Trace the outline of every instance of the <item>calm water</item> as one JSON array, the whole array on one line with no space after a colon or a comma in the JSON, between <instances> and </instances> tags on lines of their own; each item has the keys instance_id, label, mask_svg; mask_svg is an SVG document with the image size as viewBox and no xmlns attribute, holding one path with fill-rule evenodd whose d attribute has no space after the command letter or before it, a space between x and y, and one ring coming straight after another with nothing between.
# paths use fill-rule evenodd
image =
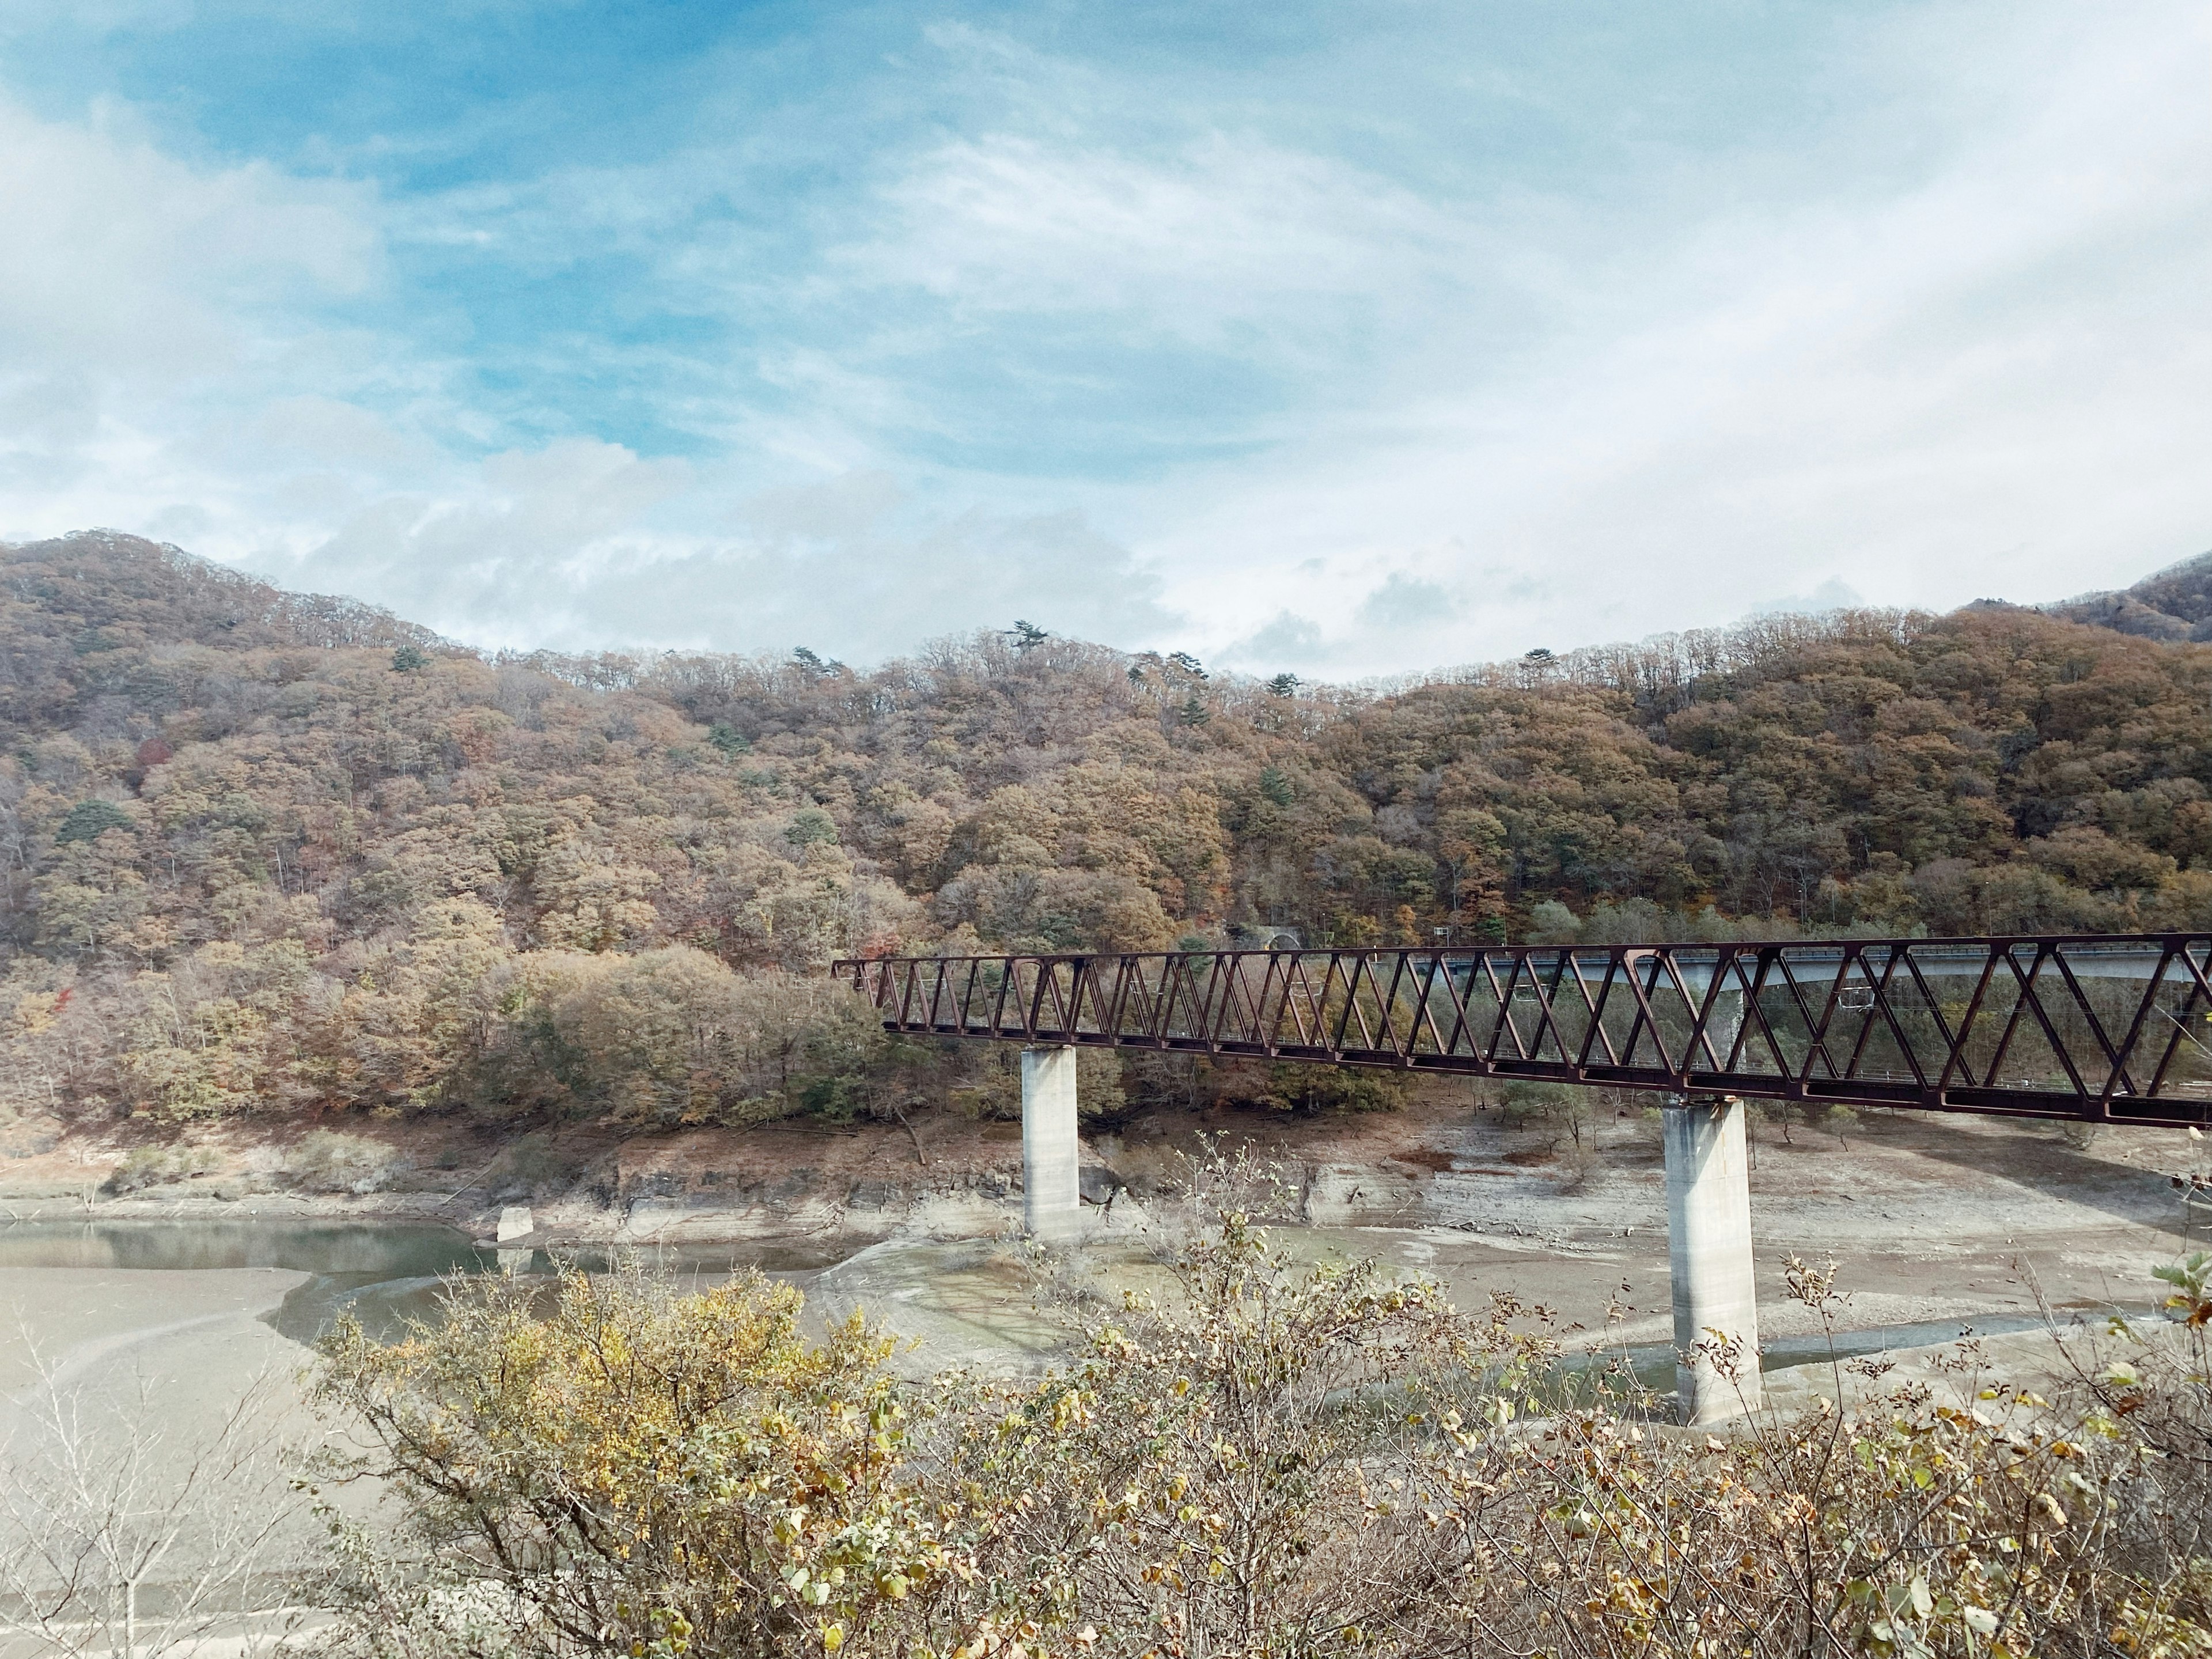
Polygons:
<instances>
[{"instance_id":1,"label":"calm water","mask_svg":"<svg viewBox=\"0 0 2212 1659\"><path fill-rule=\"evenodd\" d=\"M194 1221L147 1220L33 1221L0 1225L0 1273L13 1268L65 1267L131 1272L274 1267L311 1274L270 1318L276 1330L295 1341L310 1343L342 1313L352 1313L379 1341L398 1338L410 1319L435 1319L441 1287L452 1276L501 1269L546 1275L556 1265L549 1255L480 1249L464 1232L438 1225L289 1220ZM874 1305L916 1298L960 1321L976 1343L989 1348L995 1328L1020 1323L1024 1297L994 1280L967 1286L976 1273L950 1273L936 1255L959 1247L920 1247L901 1250L841 1288ZM618 1254L706 1280L750 1267L807 1287L840 1257L768 1242L629 1248ZM1956 1340L1965 1332L1957 1319L1870 1328L1838 1334L1835 1358L1929 1346ZM1832 1361L1827 1340L1818 1337L1770 1340L1762 1355L1769 1371ZM1668 1346L1638 1344L1627 1355L1639 1379L1662 1393L1673 1388L1674 1357ZM2042 1322L2033 1316L1995 1315L1972 1322L1972 1331L1987 1335L2033 1328ZM608 1246L563 1253L586 1272L605 1271L619 1252ZM1012 1340L1020 1334L1000 1328L999 1338Z\"/></svg>"},{"instance_id":2,"label":"calm water","mask_svg":"<svg viewBox=\"0 0 2212 1659\"><path fill-rule=\"evenodd\" d=\"M398 1336L410 1318L434 1318L439 1289L448 1277L507 1267L528 1273L550 1273L555 1263L547 1254L481 1249L463 1232L434 1224L283 1221L149 1220L28 1221L0 1226L0 1273L13 1268L64 1267L126 1272L272 1267L312 1274L270 1318L276 1330L296 1341L311 1342L342 1312L350 1312L380 1341ZM624 1253L682 1273L715 1277L747 1267L801 1280L830 1262L774 1244L658 1246ZM605 1271L616 1252L596 1247L567 1254L585 1271Z\"/></svg>"}]
</instances>

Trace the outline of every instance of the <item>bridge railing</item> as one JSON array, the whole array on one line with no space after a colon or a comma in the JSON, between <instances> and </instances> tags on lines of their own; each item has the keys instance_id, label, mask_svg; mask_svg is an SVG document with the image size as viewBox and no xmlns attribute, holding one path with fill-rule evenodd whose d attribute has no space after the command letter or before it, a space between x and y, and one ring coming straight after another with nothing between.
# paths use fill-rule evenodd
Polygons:
<instances>
[{"instance_id":1,"label":"bridge railing","mask_svg":"<svg viewBox=\"0 0 2212 1659\"><path fill-rule=\"evenodd\" d=\"M872 1000L890 1031L1053 1045L1124 1047L1543 1080L1664 1092L2178 1125L2212 1123L2212 934L1620 945L891 957L841 961L833 970Z\"/></svg>"}]
</instances>

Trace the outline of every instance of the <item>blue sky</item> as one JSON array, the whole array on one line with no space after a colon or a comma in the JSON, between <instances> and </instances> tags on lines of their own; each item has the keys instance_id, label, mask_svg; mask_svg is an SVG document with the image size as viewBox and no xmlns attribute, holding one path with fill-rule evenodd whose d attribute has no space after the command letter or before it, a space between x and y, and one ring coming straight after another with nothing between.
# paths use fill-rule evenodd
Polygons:
<instances>
[{"instance_id":1,"label":"blue sky","mask_svg":"<svg viewBox=\"0 0 2212 1659\"><path fill-rule=\"evenodd\" d=\"M1724 623L1761 607L2048 598L2122 582L2211 544L2212 43L2202 5L870 5L0 0L0 533L10 540L100 524L157 536L301 586L356 593L477 644L817 649L867 661L1016 617L1128 647L1188 647L1228 666L1346 678Z\"/></svg>"}]
</instances>

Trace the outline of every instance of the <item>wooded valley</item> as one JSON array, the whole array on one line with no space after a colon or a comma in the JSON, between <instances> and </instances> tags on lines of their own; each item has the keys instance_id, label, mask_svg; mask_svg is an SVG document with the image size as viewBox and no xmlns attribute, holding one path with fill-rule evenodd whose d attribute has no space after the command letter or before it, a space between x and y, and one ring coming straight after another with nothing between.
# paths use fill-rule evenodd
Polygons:
<instances>
[{"instance_id":1,"label":"wooded valley","mask_svg":"<svg viewBox=\"0 0 2212 1659\"><path fill-rule=\"evenodd\" d=\"M939 1097L975 1060L891 1052L863 1011L819 972L835 956L889 951L1149 949L1291 927L1310 945L2212 927L2212 645L2137 636L2012 606L1769 618L1738 628L1342 689L1212 673L1188 655L1132 654L1021 627L945 642L864 673L819 657L483 655L354 602L293 595L155 544L94 532L0 551L0 1016L9 1051L0 1112L55 1117L447 1110L653 1124L741 1123L805 1110L842 1116Z\"/></svg>"}]
</instances>

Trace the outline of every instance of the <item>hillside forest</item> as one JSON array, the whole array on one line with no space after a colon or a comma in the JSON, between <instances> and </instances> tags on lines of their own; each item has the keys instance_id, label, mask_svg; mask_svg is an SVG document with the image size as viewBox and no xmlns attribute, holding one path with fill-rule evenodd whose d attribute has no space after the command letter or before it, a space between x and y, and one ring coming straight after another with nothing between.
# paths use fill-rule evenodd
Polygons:
<instances>
[{"instance_id":1,"label":"hillside forest","mask_svg":"<svg viewBox=\"0 0 2212 1659\"><path fill-rule=\"evenodd\" d=\"M250 1114L472 1113L495 1120L714 1125L923 1109L993 1085L990 1059L889 1043L823 968L837 956L897 951L1153 949L1291 927L1309 945L2212 927L2212 647L1988 604L1946 616L1871 611L1795 617L1349 689L1211 673L1189 655L1133 654L1014 624L861 672L799 647L783 656L482 654L355 602L290 594L162 545L93 532L0 552L0 1115L180 1121ZM1319 1083L1231 1068L1219 1085L1272 1104L1326 1103ZM1085 1092L1107 1107L1158 1083L1134 1064Z\"/></svg>"}]
</instances>

